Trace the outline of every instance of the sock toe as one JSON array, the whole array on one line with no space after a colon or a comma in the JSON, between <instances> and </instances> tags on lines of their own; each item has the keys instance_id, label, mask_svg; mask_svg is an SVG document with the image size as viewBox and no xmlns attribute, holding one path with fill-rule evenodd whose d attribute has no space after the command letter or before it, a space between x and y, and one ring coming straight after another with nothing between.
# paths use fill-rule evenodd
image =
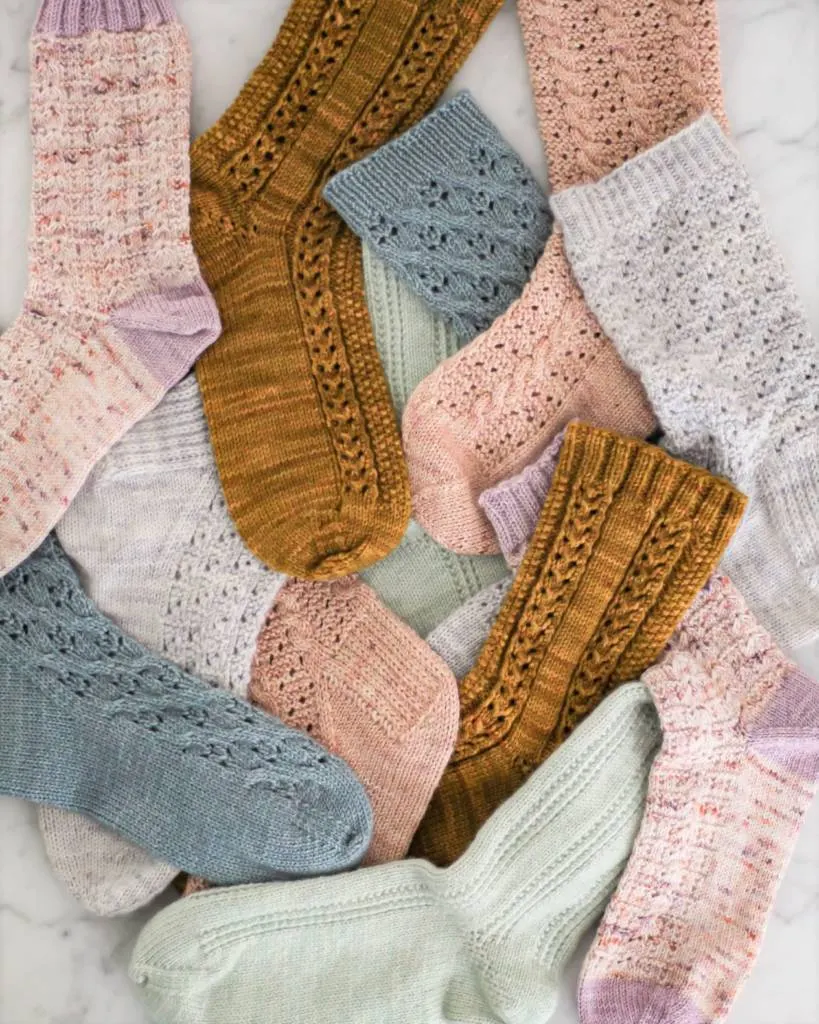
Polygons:
<instances>
[{"instance_id":1,"label":"sock toe","mask_svg":"<svg viewBox=\"0 0 819 1024\"><path fill-rule=\"evenodd\" d=\"M707 1019L694 1003L676 989L639 981L615 978L607 978L582 983L579 995L579 1010L582 1024L708 1024Z\"/></svg>"}]
</instances>

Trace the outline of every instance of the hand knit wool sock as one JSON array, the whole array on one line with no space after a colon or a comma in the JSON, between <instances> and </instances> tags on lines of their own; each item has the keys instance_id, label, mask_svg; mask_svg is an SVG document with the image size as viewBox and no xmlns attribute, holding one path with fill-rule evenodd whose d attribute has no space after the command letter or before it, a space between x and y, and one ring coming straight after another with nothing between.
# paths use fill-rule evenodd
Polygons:
<instances>
[{"instance_id":1,"label":"hand knit wool sock","mask_svg":"<svg viewBox=\"0 0 819 1024\"><path fill-rule=\"evenodd\" d=\"M509 575L477 593L428 634L426 642L448 665L458 680L462 680L473 667L497 617L513 581L513 575Z\"/></svg>"},{"instance_id":2,"label":"hand knit wool sock","mask_svg":"<svg viewBox=\"0 0 819 1024\"><path fill-rule=\"evenodd\" d=\"M504 575L506 570L502 558L458 556L438 544L412 519L400 545L385 558L361 572L362 578L374 589L386 606L423 637L472 596ZM399 420L409 395L422 378L459 346L453 329L429 308L387 265L376 258L366 244L363 248L364 270L368 306L378 350Z\"/></svg>"},{"instance_id":3,"label":"hand knit wool sock","mask_svg":"<svg viewBox=\"0 0 819 1024\"><path fill-rule=\"evenodd\" d=\"M50 536L28 560L0 582L0 793L89 815L165 862L225 883L307 875L350 868L366 854L373 820L366 794L348 766L308 738L225 692L207 686L124 635L90 603L58 542Z\"/></svg>"},{"instance_id":4,"label":"hand knit wool sock","mask_svg":"<svg viewBox=\"0 0 819 1024\"><path fill-rule=\"evenodd\" d=\"M189 119L191 60L186 37L169 0L79 5L75 0L43 0L31 42L31 123L34 165L28 288L22 313L0 340L0 576L12 569L37 548L62 515L96 461L184 375L202 350L213 342L220 332L218 311L200 275L189 229Z\"/></svg>"},{"instance_id":5,"label":"hand knit wool sock","mask_svg":"<svg viewBox=\"0 0 819 1024\"><path fill-rule=\"evenodd\" d=\"M494 533L478 503L480 494L533 462L553 437L573 418L636 436L649 436L655 421L638 378L625 367L586 305L566 261L561 237L553 234L523 296L481 336L424 380L408 405L403 427L415 516L437 541L459 552L473 554L498 550ZM553 190L578 182L594 180L708 110L721 110L717 21L714 0L661 0L649 6L618 0L521 0L518 10L522 22Z\"/></svg>"},{"instance_id":6,"label":"hand knit wool sock","mask_svg":"<svg viewBox=\"0 0 819 1024\"><path fill-rule=\"evenodd\" d=\"M764 221L757 196L737 156L713 119L706 117L591 187L568 190L555 199L555 208L563 223L568 253L589 302L628 364L638 368L672 451L727 476L751 496L749 513L723 565L761 622L789 647L819 636L819 464L816 453L819 424L816 384L819 350L782 259Z\"/></svg>"},{"instance_id":7,"label":"hand knit wool sock","mask_svg":"<svg viewBox=\"0 0 819 1024\"><path fill-rule=\"evenodd\" d=\"M327 579L348 575L383 557L399 543L410 516L410 498L401 444L366 311L359 242L320 194L330 176L414 121L432 105L500 5L502 0L337 0L295 0L275 42L226 115L193 145L192 229L205 274L217 298L225 327L221 343L196 367L218 467L232 517L250 549L266 564L293 575Z\"/></svg>"},{"instance_id":8,"label":"hand knit wool sock","mask_svg":"<svg viewBox=\"0 0 819 1024\"><path fill-rule=\"evenodd\" d=\"M238 888L193 896L162 911L142 930L129 970L155 1020L180 1024L268 1024L271 1006L286 1007L287 1021L317 1024L440 1024L457 1021L515 1024L547 1020L555 1008L561 973L584 931L602 909L629 854L643 808L647 777L659 737L656 715L644 686L632 683L611 696L530 781L492 816L461 861L444 872L422 861L407 861L360 870L346 877Z\"/></svg>"},{"instance_id":9,"label":"hand knit wool sock","mask_svg":"<svg viewBox=\"0 0 819 1024\"><path fill-rule=\"evenodd\" d=\"M57 536L79 573L85 591L102 612L133 639L197 677L246 697L257 637L286 577L271 572L246 549L230 520L218 478L195 377L191 374L169 393L152 413L135 426L97 465L59 525ZM150 860L145 852L100 825L54 807L41 807L38 818L53 871L82 904L100 915L128 913L162 891L176 874L176 868Z\"/></svg>"},{"instance_id":10,"label":"hand knit wool sock","mask_svg":"<svg viewBox=\"0 0 819 1024\"><path fill-rule=\"evenodd\" d=\"M566 432L561 431L536 461L515 476L484 492L478 501L486 514L497 536L501 551L509 566L513 568L519 565L537 525L544 502L552 481Z\"/></svg>"},{"instance_id":11,"label":"hand knit wool sock","mask_svg":"<svg viewBox=\"0 0 819 1024\"><path fill-rule=\"evenodd\" d=\"M546 244L553 223L547 199L530 172L471 97L465 91L429 115L412 129L333 177L323 192L349 225L401 278L455 329L462 342L469 342L518 298Z\"/></svg>"},{"instance_id":12,"label":"hand knit wool sock","mask_svg":"<svg viewBox=\"0 0 819 1024\"><path fill-rule=\"evenodd\" d=\"M458 729L459 699L455 677L426 644L382 605L373 591L358 579L326 583L293 580L282 589L257 649L250 694L252 701L290 726L305 732L347 762L364 785L373 807L374 831L365 863L374 864L403 858L452 753Z\"/></svg>"},{"instance_id":13,"label":"hand knit wool sock","mask_svg":"<svg viewBox=\"0 0 819 1024\"><path fill-rule=\"evenodd\" d=\"M756 622L731 582L722 576L697 598L661 663L643 675L660 713L664 743L651 771L645 815L633 853L587 959L580 987L582 1024L709 1024L724 1020L757 955L775 894L819 778L819 686L781 653L770 636Z\"/></svg>"},{"instance_id":14,"label":"hand knit wool sock","mask_svg":"<svg viewBox=\"0 0 819 1024\"><path fill-rule=\"evenodd\" d=\"M556 473L531 544L476 665L461 684L461 723L455 752L412 847L415 854L446 865L462 853L482 823L565 738L613 686L635 678L657 658L690 603L713 571L742 515L746 499L726 481L670 457L658 448L575 422L567 430Z\"/></svg>"}]
</instances>

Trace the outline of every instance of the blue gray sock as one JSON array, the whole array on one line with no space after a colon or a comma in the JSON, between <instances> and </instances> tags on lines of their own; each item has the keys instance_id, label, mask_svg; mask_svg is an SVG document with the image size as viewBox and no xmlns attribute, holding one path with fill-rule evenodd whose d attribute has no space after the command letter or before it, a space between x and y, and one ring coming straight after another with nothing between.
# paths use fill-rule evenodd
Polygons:
<instances>
[{"instance_id":1,"label":"blue gray sock","mask_svg":"<svg viewBox=\"0 0 819 1024\"><path fill-rule=\"evenodd\" d=\"M333 177L323 193L357 235L438 313L451 323L464 343L481 333L518 298L547 242L553 222L546 197L526 167L466 91L423 119L415 127Z\"/></svg>"},{"instance_id":2,"label":"blue gray sock","mask_svg":"<svg viewBox=\"0 0 819 1024\"><path fill-rule=\"evenodd\" d=\"M128 638L90 603L58 542L50 536L38 551L0 581L0 793L89 815L166 862L221 884L328 873L353 867L365 854L373 827L366 793L349 767L309 738L221 690L212 689Z\"/></svg>"}]
</instances>

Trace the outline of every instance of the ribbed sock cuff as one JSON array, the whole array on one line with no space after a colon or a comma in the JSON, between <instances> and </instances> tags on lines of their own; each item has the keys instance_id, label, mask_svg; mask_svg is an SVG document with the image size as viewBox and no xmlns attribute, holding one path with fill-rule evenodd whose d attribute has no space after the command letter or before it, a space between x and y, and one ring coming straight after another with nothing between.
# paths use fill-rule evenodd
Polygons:
<instances>
[{"instance_id":1,"label":"ribbed sock cuff","mask_svg":"<svg viewBox=\"0 0 819 1024\"><path fill-rule=\"evenodd\" d=\"M77 36L97 31L123 32L136 30L178 20L172 0L43 0L36 22L35 32L61 36Z\"/></svg>"},{"instance_id":2,"label":"ribbed sock cuff","mask_svg":"<svg viewBox=\"0 0 819 1024\"><path fill-rule=\"evenodd\" d=\"M453 164L459 162L476 147L485 146L508 151L508 145L493 124L483 113L468 92L463 92L431 113L411 129L334 176L325 188L324 195L357 234L361 234L369 225L374 212L380 213L403 208L409 195L426 186L438 171L448 174Z\"/></svg>"},{"instance_id":3,"label":"ribbed sock cuff","mask_svg":"<svg viewBox=\"0 0 819 1024\"><path fill-rule=\"evenodd\" d=\"M712 116L707 114L685 129L635 158L594 184L571 187L551 197L551 207L572 249L584 246L600 236L607 236L650 219L654 211L684 189L711 180L720 168L739 162L736 152Z\"/></svg>"}]
</instances>

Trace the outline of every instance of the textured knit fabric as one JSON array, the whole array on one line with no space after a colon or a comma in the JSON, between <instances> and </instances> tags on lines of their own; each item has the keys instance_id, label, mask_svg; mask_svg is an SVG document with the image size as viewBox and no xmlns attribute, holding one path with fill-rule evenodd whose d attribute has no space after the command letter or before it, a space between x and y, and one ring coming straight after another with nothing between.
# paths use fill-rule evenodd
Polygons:
<instances>
[{"instance_id":1,"label":"textured knit fabric","mask_svg":"<svg viewBox=\"0 0 819 1024\"><path fill-rule=\"evenodd\" d=\"M58 538L78 572L86 593L125 633L192 674L242 697L246 696L257 637L286 577L269 571L245 547L228 516L213 457L195 376L189 376L167 394L158 407L136 426L97 465L58 527ZM46 849L56 874L82 904L98 914L127 913L164 890L176 873L174 867L153 861L142 850L94 822L77 820L76 814L45 806L38 812Z\"/></svg>"},{"instance_id":2,"label":"textured knit fabric","mask_svg":"<svg viewBox=\"0 0 819 1024\"><path fill-rule=\"evenodd\" d=\"M302 730L347 762L366 788L373 809L374 823L373 836L365 863L375 864L403 858L453 751L458 728L459 698L456 680L447 667L414 632L383 607L374 592L358 579L351 578L330 583L293 580L284 587L268 620L257 650L250 693L253 702L292 727Z\"/></svg>"},{"instance_id":3,"label":"textured knit fabric","mask_svg":"<svg viewBox=\"0 0 819 1024\"><path fill-rule=\"evenodd\" d=\"M452 324L462 341L469 341L486 328L519 296L546 244L553 223L547 200L531 173L465 91L432 113L406 133L332 178L324 193L352 229L435 311Z\"/></svg>"},{"instance_id":4,"label":"textured knit fabric","mask_svg":"<svg viewBox=\"0 0 819 1024\"><path fill-rule=\"evenodd\" d=\"M562 430L537 460L518 474L482 494L479 501L495 531L501 551L510 567L519 565L535 529L556 468L565 434Z\"/></svg>"},{"instance_id":5,"label":"textured knit fabric","mask_svg":"<svg viewBox=\"0 0 819 1024\"><path fill-rule=\"evenodd\" d=\"M446 871L417 860L364 869L346 877L238 888L193 896L162 911L142 930L130 968L154 1020L167 1024L270 1024L272 1012L295 1024L419 1024L526 1024L548 1020L556 1006L560 975L584 931L604 905L627 859L644 805L646 781L659 736L656 715L644 686L632 683L611 696L575 734L486 824L463 859Z\"/></svg>"},{"instance_id":6,"label":"textured knit fabric","mask_svg":"<svg viewBox=\"0 0 819 1024\"><path fill-rule=\"evenodd\" d=\"M218 467L231 515L250 549L266 564L295 576L329 579L353 573L386 555L401 541L410 516L410 496L401 444L366 310L360 243L320 194L330 176L414 122L433 104L502 2L497 0L294 0L276 41L224 117L193 145L192 225L198 253L222 314L225 330L220 343L196 366Z\"/></svg>"},{"instance_id":7,"label":"textured knit fabric","mask_svg":"<svg viewBox=\"0 0 819 1024\"><path fill-rule=\"evenodd\" d=\"M819 409L817 394L819 351L782 258L768 230L747 173L714 120L708 116L593 186L565 192L554 203L563 223L568 253L588 300L625 359L639 372L664 430L669 449L730 478L751 497L749 512L723 564L760 621L789 647L819 637Z\"/></svg>"},{"instance_id":8,"label":"textured knit fabric","mask_svg":"<svg viewBox=\"0 0 819 1024\"><path fill-rule=\"evenodd\" d=\"M787 659L753 617L734 586L722 576L697 598L661 663L643 676L660 714L664 743L651 771L645 815L632 856L587 959L580 989L581 1018L584 1024L707 1024L724 1021L758 953L775 894L819 778L819 686Z\"/></svg>"},{"instance_id":9,"label":"textured knit fabric","mask_svg":"<svg viewBox=\"0 0 819 1024\"><path fill-rule=\"evenodd\" d=\"M531 544L477 662L461 684L461 722L456 750L413 845L414 853L445 865L461 854L484 821L568 735L614 686L635 678L658 657L688 606L713 571L742 515L746 499L726 481L668 456L658 448L582 424L572 424L567 430L556 473Z\"/></svg>"},{"instance_id":10,"label":"textured knit fabric","mask_svg":"<svg viewBox=\"0 0 819 1024\"><path fill-rule=\"evenodd\" d=\"M427 636L427 643L448 665L458 680L463 679L473 667L498 615L514 578L508 575L502 579L479 592L457 609Z\"/></svg>"},{"instance_id":11,"label":"textured knit fabric","mask_svg":"<svg viewBox=\"0 0 819 1024\"><path fill-rule=\"evenodd\" d=\"M478 502L481 493L528 466L571 419L581 419L637 437L649 436L656 424L639 380L625 366L585 304L565 258L562 236L555 232L520 299L482 335L424 381L409 402L403 425L415 517L440 543L463 554L497 551L496 538ZM635 154L657 143L707 110L722 110L715 0L657 0L649 6L640 0L520 0L519 8L553 190L600 177Z\"/></svg>"},{"instance_id":12,"label":"textured knit fabric","mask_svg":"<svg viewBox=\"0 0 819 1024\"><path fill-rule=\"evenodd\" d=\"M0 340L0 576L37 548L62 515L96 461L184 375L198 355L219 333L219 313L202 279L190 241L188 148L191 63L186 36L169 3L134 5L121 0L103 5L80 4L73 0L45 0L31 42L31 128L34 160L28 288L21 314Z\"/></svg>"},{"instance_id":13,"label":"textured knit fabric","mask_svg":"<svg viewBox=\"0 0 819 1024\"><path fill-rule=\"evenodd\" d=\"M372 816L366 794L349 768L313 741L222 690L212 689L129 639L90 603L58 542L50 536L28 560L0 582L0 793L87 814L167 863L225 883L314 874L349 868L365 855L371 834Z\"/></svg>"},{"instance_id":14,"label":"textured knit fabric","mask_svg":"<svg viewBox=\"0 0 819 1024\"><path fill-rule=\"evenodd\" d=\"M479 591L502 577L506 570L502 559L490 556L476 557L455 555L436 542L412 519L399 546L385 558L362 571L361 576L377 593L386 606L423 637ZM364 269L368 305L379 355L385 371L395 409L400 421L406 402L415 386L445 358L458 349L458 339L452 328L438 316L384 263L374 256L366 243L363 247Z\"/></svg>"}]
</instances>

